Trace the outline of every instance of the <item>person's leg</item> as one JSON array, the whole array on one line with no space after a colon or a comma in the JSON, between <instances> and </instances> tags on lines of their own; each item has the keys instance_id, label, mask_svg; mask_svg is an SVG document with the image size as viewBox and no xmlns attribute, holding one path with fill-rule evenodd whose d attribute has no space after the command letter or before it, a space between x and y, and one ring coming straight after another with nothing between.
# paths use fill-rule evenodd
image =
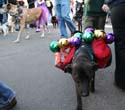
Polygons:
<instances>
[{"instance_id":1,"label":"person's leg","mask_svg":"<svg viewBox=\"0 0 125 110\"><path fill-rule=\"evenodd\" d=\"M75 27L72 20L71 19L69 15L70 11L70 0L63 0L61 4L61 9L62 17L65 21L71 33L74 33L75 31Z\"/></svg>"},{"instance_id":2,"label":"person's leg","mask_svg":"<svg viewBox=\"0 0 125 110\"><path fill-rule=\"evenodd\" d=\"M3 15L3 14L0 14L0 22L2 25Z\"/></svg>"},{"instance_id":3,"label":"person's leg","mask_svg":"<svg viewBox=\"0 0 125 110\"><path fill-rule=\"evenodd\" d=\"M40 20L36 21L36 32L40 32L41 31L40 26L40 21L38 21Z\"/></svg>"},{"instance_id":4,"label":"person's leg","mask_svg":"<svg viewBox=\"0 0 125 110\"><path fill-rule=\"evenodd\" d=\"M106 16L99 16L98 19L98 24L95 25L98 25L98 29L100 29L104 30L105 28Z\"/></svg>"},{"instance_id":5,"label":"person's leg","mask_svg":"<svg viewBox=\"0 0 125 110\"><path fill-rule=\"evenodd\" d=\"M6 23L8 18L7 13L3 13L3 17L2 22L3 24Z\"/></svg>"},{"instance_id":6,"label":"person's leg","mask_svg":"<svg viewBox=\"0 0 125 110\"><path fill-rule=\"evenodd\" d=\"M94 18L94 17L89 16L85 16L84 18L83 29L83 33L85 29L89 27L94 28L96 28L94 24L95 24L94 21L95 23Z\"/></svg>"},{"instance_id":7,"label":"person's leg","mask_svg":"<svg viewBox=\"0 0 125 110\"><path fill-rule=\"evenodd\" d=\"M121 6L114 7L111 11L111 23L112 21L113 30L115 37L115 56L116 62L115 77L115 82L117 86L123 89L125 89L125 16L122 16L125 14L124 9L125 11L125 5L121 5Z\"/></svg>"},{"instance_id":8,"label":"person's leg","mask_svg":"<svg viewBox=\"0 0 125 110\"><path fill-rule=\"evenodd\" d=\"M13 100L14 97L15 99L15 93L16 95L15 91L8 86L4 83L0 82L0 106L7 105L9 103Z\"/></svg>"},{"instance_id":9,"label":"person's leg","mask_svg":"<svg viewBox=\"0 0 125 110\"><path fill-rule=\"evenodd\" d=\"M62 17L61 6L62 5L58 4L56 6L56 14L58 17L58 22L61 35L61 37L63 37L67 38L68 36L65 23L64 19Z\"/></svg>"}]
</instances>

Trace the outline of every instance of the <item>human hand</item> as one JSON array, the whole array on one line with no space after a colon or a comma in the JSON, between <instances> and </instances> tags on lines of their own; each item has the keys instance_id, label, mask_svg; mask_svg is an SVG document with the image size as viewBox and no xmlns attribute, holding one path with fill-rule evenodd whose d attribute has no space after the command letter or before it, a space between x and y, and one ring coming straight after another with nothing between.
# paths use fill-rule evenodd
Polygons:
<instances>
[{"instance_id":1,"label":"human hand","mask_svg":"<svg viewBox=\"0 0 125 110\"><path fill-rule=\"evenodd\" d=\"M106 12L108 12L110 9L108 5L106 4L105 3L102 7L102 10Z\"/></svg>"}]
</instances>

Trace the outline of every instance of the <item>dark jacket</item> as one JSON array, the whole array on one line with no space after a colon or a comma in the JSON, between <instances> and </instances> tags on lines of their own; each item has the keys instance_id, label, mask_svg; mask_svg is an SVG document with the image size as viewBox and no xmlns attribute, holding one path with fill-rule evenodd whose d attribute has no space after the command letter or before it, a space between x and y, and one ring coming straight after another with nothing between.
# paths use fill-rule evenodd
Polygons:
<instances>
[{"instance_id":1,"label":"dark jacket","mask_svg":"<svg viewBox=\"0 0 125 110\"><path fill-rule=\"evenodd\" d=\"M87 0L89 1L85 4L84 9L84 15L87 16L106 16L106 11L105 13L102 9L103 4L105 4L105 0Z\"/></svg>"},{"instance_id":2,"label":"dark jacket","mask_svg":"<svg viewBox=\"0 0 125 110\"><path fill-rule=\"evenodd\" d=\"M114 7L121 4L125 4L125 0L106 0L108 5L110 6L110 8Z\"/></svg>"},{"instance_id":3,"label":"dark jacket","mask_svg":"<svg viewBox=\"0 0 125 110\"><path fill-rule=\"evenodd\" d=\"M15 5L17 4L17 0L8 0L8 3L11 3Z\"/></svg>"}]
</instances>

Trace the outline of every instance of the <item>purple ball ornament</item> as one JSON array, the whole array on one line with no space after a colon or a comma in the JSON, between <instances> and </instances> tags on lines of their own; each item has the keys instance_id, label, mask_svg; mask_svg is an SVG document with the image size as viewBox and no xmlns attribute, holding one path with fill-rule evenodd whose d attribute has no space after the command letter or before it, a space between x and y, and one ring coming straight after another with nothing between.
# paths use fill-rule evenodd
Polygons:
<instances>
[{"instance_id":1,"label":"purple ball ornament","mask_svg":"<svg viewBox=\"0 0 125 110\"><path fill-rule=\"evenodd\" d=\"M84 32L90 32L94 33L94 29L92 28L86 28Z\"/></svg>"},{"instance_id":2,"label":"purple ball ornament","mask_svg":"<svg viewBox=\"0 0 125 110\"><path fill-rule=\"evenodd\" d=\"M81 41L78 37L74 37L74 36L70 38L70 44L74 46L76 46L80 45Z\"/></svg>"},{"instance_id":3,"label":"purple ball ornament","mask_svg":"<svg viewBox=\"0 0 125 110\"><path fill-rule=\"evenodd\" d=\"M105 42L108 44L110 44L114 42L115 38L113 34L111 33L106 33Z\"/></svg>"}]
</instances>

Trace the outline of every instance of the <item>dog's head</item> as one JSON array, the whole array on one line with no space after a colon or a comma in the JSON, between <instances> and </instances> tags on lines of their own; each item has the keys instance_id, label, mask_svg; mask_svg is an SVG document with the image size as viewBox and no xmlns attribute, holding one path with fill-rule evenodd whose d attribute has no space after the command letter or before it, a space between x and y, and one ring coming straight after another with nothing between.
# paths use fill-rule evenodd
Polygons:
<instances>
[{"instance_id":1,"label":"dog's head","mask_svg":"<svg viewBox=\"0 0 125 110\"><path fill-rule=\"evenodd\" d=\"M58 21L57 16L52 16L51 21L53 23L57 23Z\"/></svg>"},{"instance_id":2,"label":"dog's head","mask_svg":"<svg viewBox=\"0 0 125 110\"><path fill-rule=\"evenodd\" d=\"M18 6L10 3L7 4L3 6L5 7L3 7L6 12L13 16L17 14L18 12Z\"/></svg>"}]
</instances>

